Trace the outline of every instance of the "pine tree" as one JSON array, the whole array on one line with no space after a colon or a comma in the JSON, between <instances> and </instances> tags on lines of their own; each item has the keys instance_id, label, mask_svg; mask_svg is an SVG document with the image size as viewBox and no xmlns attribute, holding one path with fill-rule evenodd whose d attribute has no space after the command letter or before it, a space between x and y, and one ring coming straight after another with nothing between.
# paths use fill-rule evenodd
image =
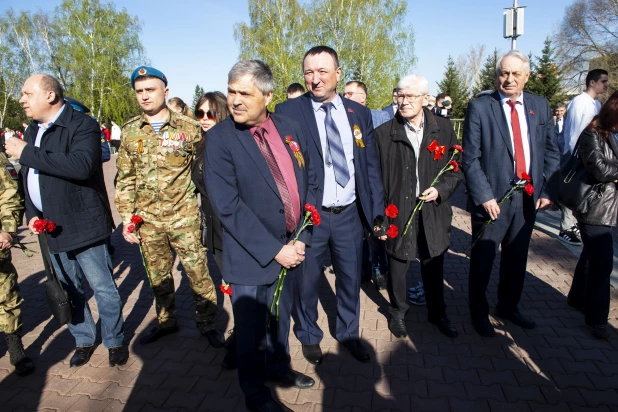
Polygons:
<instances>
[{"instance_id":1,"label":"pine tree","mask_svg":"<svg viewBox=\"0 0 618 412\"><path fill-rule=\"evenodd\" d=\"M196 85L195 89L192 103L191 107L193 108L193 111L198 108L196 106L199 100L204 93L205 95L205 92L203 88L199 85Z\"/></svg>"},{"instance_id":2,"label":"pine tree","mask_svg":"<svg viewBox=\"0 0 618 412\"><path fill-rule=\"evenodd\" d=\"M481 71L477 82L473 90L473 97L477 94L482 91L489 90L495 90L495 68L497 63L498 57L498 50L494 49L493 53L488 56Z\"/></svg>"},{"instance_id":3,"label":"pine tree","mask_svg":"<svg viewBox=\"0 0 618 412\"><path fill-rule=\"evenodd\" d=\"M441 93L446 93L451 97L453 109L453 118L459 119L464 118L469 98L466 87L461 77L451 56L449 55L443 80L437 83Z\"/></svg>"},{"instance_id":4,"label":"pine tree","mask_svg":"<svg viewBox=\"0 0 618 412\"><path fill-rule=\"evenodd\" d=\"M561 73L557 66L554 57L554 50L551 45L551 41L548 37L544 43L541 57L536 57L531 60L531 74L528 82L526 86L526 91L546 98L552 107L557 103L564 100L564 95L562 94L560 85L561 79Z\"/></svg>"}]
</instances>

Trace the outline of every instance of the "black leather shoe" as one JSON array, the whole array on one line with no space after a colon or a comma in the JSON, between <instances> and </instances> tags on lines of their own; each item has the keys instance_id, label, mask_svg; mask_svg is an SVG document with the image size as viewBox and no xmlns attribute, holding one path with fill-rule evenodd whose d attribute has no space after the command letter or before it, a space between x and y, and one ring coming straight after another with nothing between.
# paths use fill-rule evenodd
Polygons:
<instances>
[{"instance_id":1,"label":"black leather shoe","mask_svg":"<svg viewBox=\"0 0 618 412\"><path fill-rule=\"evenodd\" d=\"M35 367L34 363L32 359L28 357L25 357L21 359L14 365L15 369L14 373L18 376L26 376L31 374L35 371Z\"/></svg>"},{"instance_id":2,"label":"black leather shoe","mask_svg":"<svg viewBox=\"0 0 618 412\"><path fill-rule=\"evenodd\" d=\"M370 361L370 357L369 353L362 343L361 343L359 339L350 339L341 343L352 355L356 359L361 362L365 362L365 363Z\"/></svg>"},{"instance_id":3,"label":"black leather shoe","mask_svg":"<svg viewBox=\"0 0 618 412\"><path fill-rule=\"evenodd\" d=\"M607 329L605 325L599 325L597 326L589 326L589 329L591 333L595 338L600 339L607 339L609 338L609 334Z\"/></svg>"},{"instance_id":4,"label":"black leather shoe","mask_svg":"<svg viewBox=\"0 0 618 412\"><path fill-rule=\"evenodd\" d=\"M302 351L303 355L308 362L316 366L321 364L323 358L321 349L319 344L315 344L311 345L302 345Z\"/></svg>"},{"instance_id":5,"label":"black leather shoe","mask_svg":"<svg viewBox=\"0 0 618 412\"><path fill-rule=\"evenodd\" d=\"M293 387L301 389L304 389L312 387L315 385L314 379L297 371L290 369L285 375L279 376L272 376L268 378L269 381L274 382L280 385L287 387Z\"/></svg>"},{"instance_id":6,"label":"black leather shoe","mask_svg":"<svg viewBox=\"0 0 618 412\"><path fill-rule=\"evenodd\" d=\"M128 349L124 345L119 347L115 347L108 350L109 354L109 365L112 367L125 365L128 359L129 355Z\"/></svg>"},{"instance_id":7,"label":"black leather shoe","mask_svg":"<svg viewBox=\"0 0 618 412\"><path fill-rule=\"evenodd\" d=\"M474 328L479 335L485 337L494 337L496 334L495 330L491 324L488 317L484 317L481 319L472 319L472 323Z\"/></svg>"},{"instance_id":8,"label":"black leather shoe","mask_svg":"<svg viewBox=\"0 0 618 412\"><path fill-rule=\"evenodd\" d=\"M407 337L407 330L404 321L400 319L394 317L390 319L389 324L389 329L394 336L398 338L403 338Z\"/></svg>"},{"instance_id":9,"label":"black leather shoe","mask_svg":"<svg viewBox=\"0 0 618 412\"><path fill-rule=\"evenodd\" d=\"M246 404L246 408L250 411L255 412L293 412L292 410L281 404L273 400L271 400L264 403L257 405Z\"/></svg>"},{"instance_id":10,"label":"black leather shoe","mask_svg":"<svg viewBox=\"0 0 618 412\"><path fill-rule=\"evenodd\" d=\"M519 312L505 312L507 311L496 310L494 315L503 319L508 320L517 325L525 329L533 329L536 327L536 323L531 319L523 315Z\"/></svg>"},{"instance_id":11,"label":"black leather shoe","mask_svg":"<svg viewBox=\"0 0 618 412\"><path fill-rule=\"evenodd\" d=\"M179 327L175 325L175 326L163 328L158 327L154 327L151 331L145 334L140 338L139 342L144 345L152 343L167 335L172 334L179 331Z\"/></svg>"},{"instance_id":12,"label":"black leather shoe","mask_svg":"<svg viewBox=\"0 0 618 412\"><path fill-rule=\"evenodd\" d=\"M82 366L88 362L91 356L95 349L95 345L91 345L93 346L77 347L74 354L70 360L70 367L78 367Z\"/></svg>"},{"instance_id":13,"label":"black leather shoe","mask_svg":"<svg viewBox=\"0 0 618 412\"><path fill-rule=\"evenodd\" d=\"M430 320L430 323L436 325L441 333L449 337L454 338L458 336L458 332L457 331L450 321L445 317L435 321Z\"/></svg>"},{"instance_id":14,"label":"black leather shoe","mask_svg":"<svg viewBox=\"0 0 618 412\"><path fill-rule=\"evenodd\" d=\"M214 348L220 348L225 344L222 340L221 334L215 329L212 329L201 333L203 334L202 335L206 337L209 342L210 346Z\"/></svg>"},{"instance_id":15,"label":"black leather shoe","mask_svg":"<svg viewBox=\"0 0 618 412\"><path fill-rule=\"evenodd\" d=\"M385 276L378 270L377 269L372 276L372 280L377 290L380 291L385 290L387 286L387 284Z\"/></svg>"}]
</instances>

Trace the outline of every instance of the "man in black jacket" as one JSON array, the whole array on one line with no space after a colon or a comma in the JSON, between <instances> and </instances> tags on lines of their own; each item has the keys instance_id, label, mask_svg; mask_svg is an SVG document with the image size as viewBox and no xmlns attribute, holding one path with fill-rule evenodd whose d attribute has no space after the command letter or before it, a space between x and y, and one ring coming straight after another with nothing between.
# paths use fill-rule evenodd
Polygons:
<instances>
[{"instance_id":1,"label":"man in black jacket","mask_svg":"<svg viewBox=\"0 0 618 412\"><path fill-rule=\"evenodd\" d=\"M84 275L94 293L102 325L103 343L109 351L109 366L124 365L128 358L128 351L123 345L124 338L121 300L112 276L113 268L107 247L107 241L111 233L113 224L103 176L101 157L100 130L96 121L65 103L61 84L51 76L39 74L27 79L22 89L22 96L19 101L28 116L34 119L22 140L11 138L5 144L7 153L20 159L22 177L25 183L26 214L30 231L39 234L37 220L42 219L56 223L55 229L43 231L48 243L53 265L63 286L68 291L73 307L72 322L67 326L75 339L77 348L69 363L71 367L80 366L88 362L95 348L96 328L84 292L82 282Z\"/></svg>"}]
</instances>

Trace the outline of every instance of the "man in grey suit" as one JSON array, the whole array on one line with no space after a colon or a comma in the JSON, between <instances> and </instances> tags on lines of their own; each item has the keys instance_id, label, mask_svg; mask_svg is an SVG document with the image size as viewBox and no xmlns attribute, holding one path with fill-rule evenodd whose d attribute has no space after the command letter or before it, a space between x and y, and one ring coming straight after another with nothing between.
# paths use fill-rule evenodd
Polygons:
<instances>
[{"instance_id":1,"label":"man in grey suit","mask_svg":"<svg viewBox=\"0 0 618 412\"><path fill-rule=\"evenodd\" d=\"M518 311L518 304L523 289L527 260L527 253L536 215L536 210L548 208L557 198L557 183L559 164L559 156L552 113L548 102L545 98L522 92L530 74L530 62L524 54L516 50L511 50L499 59L496 65L496 92L470 101L464 126L463 141L463 167L468 189L468 210L471 214L472 239L479 233L485 221L491 217L493 223L486 228L471 252L469 286L469 302L473 326L481 336L495 336L495 331L488 318L489 312L486 291L498 245L502 246L496 315L524 328L531 329L536 326L535 322ZM519 190L501 205L497 203L511 187L513 181L523 177L524 173L530 175L535 190L531 196Z\"/></svg>"}]
</instances>

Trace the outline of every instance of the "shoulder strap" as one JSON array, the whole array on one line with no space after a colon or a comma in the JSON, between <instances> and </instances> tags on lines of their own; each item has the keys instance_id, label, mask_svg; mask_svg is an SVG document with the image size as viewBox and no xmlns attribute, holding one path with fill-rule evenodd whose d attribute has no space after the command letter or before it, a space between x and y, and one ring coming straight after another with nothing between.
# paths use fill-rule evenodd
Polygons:
<instances>
[{"instance_id":1,"label":"shoulder strap","mask_svg":"<svg viewBox=\"0 0 618 412\"><path fill-rule=\"evenodd\" d=\"M43 261L47 276L48 281L52 281L59 282L52 263L46 236L48 236L44 233L40 233L38 234L40 249L41 249L41 253L43 257Z\"/></svg>"}]
</instances>

